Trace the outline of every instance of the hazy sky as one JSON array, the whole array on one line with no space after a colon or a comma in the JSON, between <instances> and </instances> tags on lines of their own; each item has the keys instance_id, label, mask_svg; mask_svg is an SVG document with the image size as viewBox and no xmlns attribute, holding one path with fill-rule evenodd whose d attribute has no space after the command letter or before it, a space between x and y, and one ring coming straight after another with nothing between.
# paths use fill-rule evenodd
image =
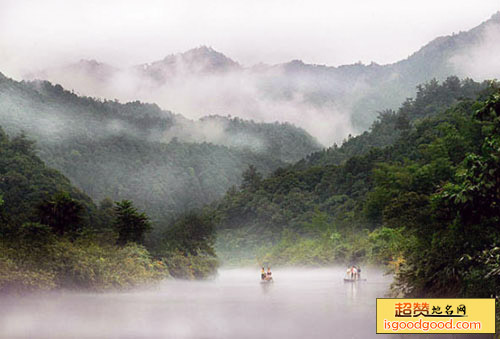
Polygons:
<instances>
[{"instance_id":1,"label":"hazy sky","mask_svg":"<svg viewBox=\"0 0 500 339\"><path fill-rule=\"evenodd\" d=\"M350 0L346 1L294 0L193 0L175 1L139 0L0 0L0 71L17 78L25 70L45 68L56 64L76 61L82 58L91 58L121 66L147 62L160 59L167 55L202 45L211 46L245 65L261 62L277 63L299 58L309 63L337 65L360 61L365 62L390 63L406 57L437 36L469 29L487 19L500 8L500 0L461 1L457 0L427 0L413 1L391 0Z\"/></svg>"}]
</instances>

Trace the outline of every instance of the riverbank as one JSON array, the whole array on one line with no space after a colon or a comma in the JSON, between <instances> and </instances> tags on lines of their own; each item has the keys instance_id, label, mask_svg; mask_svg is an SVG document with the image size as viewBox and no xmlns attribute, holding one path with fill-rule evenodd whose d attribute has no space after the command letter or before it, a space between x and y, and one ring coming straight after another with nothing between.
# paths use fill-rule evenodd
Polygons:
<instances>
[{"instance_id":1,"label":"riverbank","mask_svg":"<svg viewBox=\"0 0 500 339\"><path fill-rule=\"evenodd\" d=\"M151 285L168 278L199 279L207 278L216 274L218 263L216 257L187 255L176 252L167 253L161 260L153 258L145 247L132 243L122 246L93 241L89 239L82 238L72 241L66 238L52 237L48 240L38 242L34 244L30 242L20 242L0 243L0 294L21 294L64 289L97 292L127 290L135 287Z\"/></svg>"}]
</instances>

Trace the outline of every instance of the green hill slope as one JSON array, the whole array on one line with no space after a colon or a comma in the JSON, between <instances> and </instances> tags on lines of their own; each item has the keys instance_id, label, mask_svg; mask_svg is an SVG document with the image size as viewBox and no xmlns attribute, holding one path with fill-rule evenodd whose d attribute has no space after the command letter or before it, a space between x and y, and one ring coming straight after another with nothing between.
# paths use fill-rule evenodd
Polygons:
<instances>
[{"instance_id":1,"label":"green hill slope","mask_svg":"<svg viewBox=\"0 0 500 339\"><path fill-rule=\"evenodd\" d=\"M10 135L23 131L37 142L40 157L53 167L61 171L78 187L97 200L109 197L114 200L130 199L157 219L204 205L222 196L229 187L239 184L242 173L251 163L264 173L269 173L275 169L319 149L319 144L304 131L289 124L261 124L234 119L214 116L197 121L192 121L170 112L160 110L156 105L135 102L124 104L113 101L101 101L79 96L46 82L18 82L0 75L0 123Z\"/></svg>"}]
</instances>

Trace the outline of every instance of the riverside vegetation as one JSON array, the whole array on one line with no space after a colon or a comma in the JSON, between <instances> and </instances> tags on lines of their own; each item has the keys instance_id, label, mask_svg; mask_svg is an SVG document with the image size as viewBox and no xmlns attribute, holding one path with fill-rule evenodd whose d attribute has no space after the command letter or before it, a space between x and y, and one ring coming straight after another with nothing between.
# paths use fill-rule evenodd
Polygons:
<instances>
[{"instance_id":1,"label":"riverside vegetation","mask_svg":"<svg viewBox=\"0 0 500 339\"><path fill-rule=\"evenodd\" d=\"M205 277L214 273L217 265L212 246L213 228L211 223L196 216L197 227L188 230L174 224L169 230L169 236L159 239L156 247L148 243L145 236L152 226L149 218L135 208L131 201L125 200L114 203L110 199L105 200L98 206L84 193L72 186L68 179L57 171L47 167L35 153L34 144L22 135L10 138L0 129L0 292L12 293L59 288L101 290L127 288L141 284L147 284L169 276L186 278Z\"/></svg>"}]
</instances>

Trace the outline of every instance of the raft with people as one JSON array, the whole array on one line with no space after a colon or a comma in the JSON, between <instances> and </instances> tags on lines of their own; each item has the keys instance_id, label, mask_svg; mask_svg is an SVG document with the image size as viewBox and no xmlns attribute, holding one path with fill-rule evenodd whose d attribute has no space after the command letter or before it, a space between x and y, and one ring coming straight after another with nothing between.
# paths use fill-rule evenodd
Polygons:
<instances>
[{"instance_id":1,"label":"raft with people","mask_svg":"<svg viewBox=\"0 0 500 339\"><path fill-rule=\"evenodd\" d=\"M272 273L270 267L268 267L267 272L265 271L264 267L262 267L261 272L261 283L270 283L274 282L273 280Z\"/></svg>"},{"instance_id":2,"label":"raft with people","mask_svg":"<svg viewBox=\"0 0 500 339\"><path fill-rule=\"evenodd\" d=\"M360 267L355 265L351 265L347 270L346 272L346 276L344 278L344 282L353 282L366 281L366 279L362 279L361 276L361 269Z\"/></svg>"}]
</instances>

